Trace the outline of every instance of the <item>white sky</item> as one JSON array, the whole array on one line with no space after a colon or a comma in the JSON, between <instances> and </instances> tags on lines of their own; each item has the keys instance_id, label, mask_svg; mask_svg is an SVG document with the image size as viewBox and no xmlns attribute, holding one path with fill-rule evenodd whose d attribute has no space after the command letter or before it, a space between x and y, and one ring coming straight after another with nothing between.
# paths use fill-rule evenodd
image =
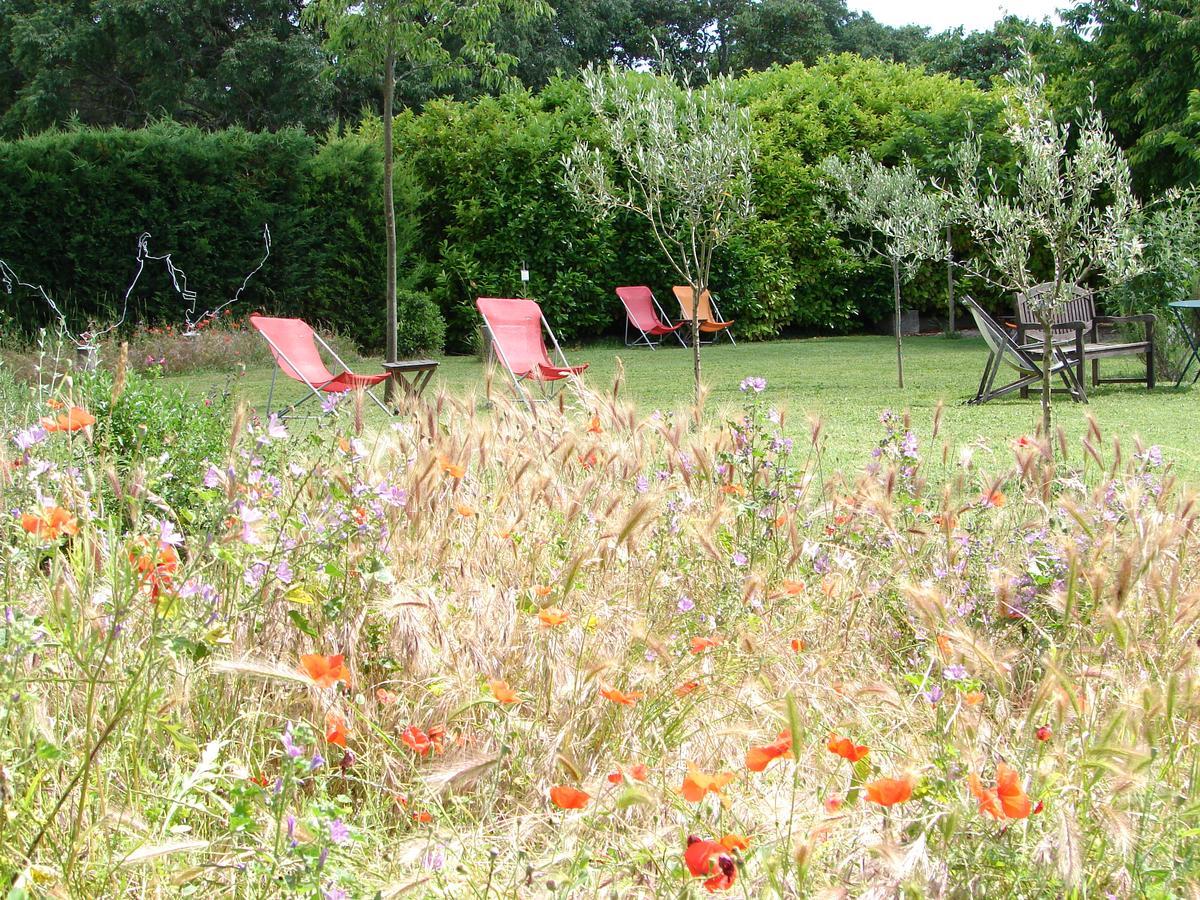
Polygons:
<instances>
[{"instance_id":1,"label":"white sky","mask_svg":"<svg viewBox=\"0 0 1200 900\"><path fill-rule=\"evenodd\" d=\"M1037 20L1054 15L1056 8L1071 6L1070 0L849 0L848 4L852 10L869 12L877 21L894 26L913 24L929 26L934 33L962 25L967 31L988 29L998 19L1008 14Z\"/></svg>"}]
</instances>

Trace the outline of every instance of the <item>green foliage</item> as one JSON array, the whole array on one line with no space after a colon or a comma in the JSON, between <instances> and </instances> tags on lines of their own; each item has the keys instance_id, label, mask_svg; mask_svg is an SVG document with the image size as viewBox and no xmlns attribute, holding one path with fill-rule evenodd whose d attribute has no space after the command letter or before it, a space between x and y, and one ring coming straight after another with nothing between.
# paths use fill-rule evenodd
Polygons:
<instances>
[{"instance_id":1,"label":"green foliage","mask_svg":"<svg viewBox=\"0 0 1200 900\"><path fill-rule=\"evenodd\" d=\"M136 127L159 115L212 128L237 124L252 129L274 129L296 125L314 129L330 121L330 84L317 77L324 63L317 40L298 25L299 0L162 0L151 5L137 0L71 0L67 2L11 1L0 5L0 133L13 134L60 125L75 117L88 124Z\"/></svg>"}]
</instances>

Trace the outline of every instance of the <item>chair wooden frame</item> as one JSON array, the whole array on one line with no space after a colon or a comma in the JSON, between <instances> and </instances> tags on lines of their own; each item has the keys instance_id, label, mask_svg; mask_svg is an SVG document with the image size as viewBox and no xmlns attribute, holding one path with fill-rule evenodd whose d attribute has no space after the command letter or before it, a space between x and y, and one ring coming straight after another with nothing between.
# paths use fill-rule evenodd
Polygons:
<instances>
[{"instance_id":1,"label":"chair wooden frame","mask_svg":"<svg viewBox=\"0 0 1200 900\"><path fill-rule=\"evenodd\" d=\"M1152 314L1116 317L1096 315L1093 293L1077 285L1071 285L1071 298L1054 315L1052 332L1055 342L1071 343L1083 347L1076 360L1078 382L1082 385L1085 380L1085 364L1090 361L1092 387L1104 384L1145 384L1149 390L1156 385L1154 333L1157 317ZM1033 299L1053 291L1053 284L1048 282L1033 287L1028 292L1016 294L1017 328L1016 343L1024 344L1027 336L1039 341L1042 336L1042 326L1033 311ZM1144 377L1101 378L1100 359L1144 355L1146 372ZM1145 330L1144 340L1115 343L1100 340L1100 326L1142 324Z\"/></svg>"},{"instance_id":2,"label":"chair wooden frame","mask_svg":"<svg viewBox=\"0 0 1200 900\"><path fill-rule=\"evenodd\" d=\"M1054 360L1049 373L1043 373L1040 358L1044 346L1040 343L1020 344L971 297L963 296L961 301L971 314L989 349L989 355L976 395L966 402L976 406L1019 389L1024 397L1030 385L1040 382L1043 378L1058 375L1075 401L1087 403L1086 396L1077 367L1076 353L1082 353L1082 339L1067 353L1068 344L1053 344ZM1004 365L1017 371L1019 378L999 387L994 387L997 376Z\"/></svg>"}]
</instances>

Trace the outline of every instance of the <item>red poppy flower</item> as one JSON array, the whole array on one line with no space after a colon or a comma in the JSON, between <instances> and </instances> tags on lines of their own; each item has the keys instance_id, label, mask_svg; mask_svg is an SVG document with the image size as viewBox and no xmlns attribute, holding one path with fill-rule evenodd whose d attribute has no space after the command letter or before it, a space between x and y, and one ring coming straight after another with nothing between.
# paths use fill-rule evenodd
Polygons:
<instances>
[{"instance_id":1,"label":"red poppy flower","mask_svg":"<svg viewBox=\"0 0 1200 900\"><path fill-rule=\"evenodd\" d=\"M848 738L839 738L835 735L831 735L827 744L828 750L852 763L856 763L870 752L868 747L864 745L856 745Z\"/></svg>"},{"instance_id":2,"label":"red poppy flower","mask_svg":"<svg viewBox=\"0 0 1200 900\"><path fill-rule=\"evenodd\" d=\"M1051 727L1048 725L1042 725L1036 729L1036 736L1038 740L1043 742L1048 741L1052 738L1053 734Z\"/></svg>"},{"instance_id":3,"label":"red poppy flower","mask_svg":"<svg viewBox=\"0 0 1200 900\"><path fill-rule=\"evenodd\" d=\"M645 764L639 764L632 765L628 771L628 776L632 779L639 782L644 782L648 776L648 770ZM618 770L608 775L607 778L610 783L619 784L625 780L625 772L619 768Z\"/></svg>"},{"instance_id":4,"label":"red poppy flower","mask_svg":"<svg viewBox=\"0 0 1200 900\"><path fill-rule=\"evenodd\" d=\"M428 733L415 725L409 725L400 736L402 742L420 756L428 755L433 749L433 744Z\"/></svg>"},{"instance_id":5,"label":"red poppy flower","mask_svg":"<svg viewBox=\"0 0 1200 900\"><path fill-rule=\"evenodd\" d=\"M331 687L339 681L349 685L349 679L347 671L343 664L345 655L339 654L326 656L318 654L308 654L301 657L302 672L312 679L317 686L323 688Z\"/></svg>"},{"instance_id":6,"label":"red poppy flower","mask_svg":"<svg viewBox=\"0 0 1200 900\"><path fill-rule=\"evenodd\" d=\"M721 797L723 788L737 777L731 772L724 772L713 774L705 773L689 761L686 774L680 789L680 793L688 802L699 803L709 793L714 793Z\"/></svg>"},{"instance_id":7,"label":"red poppy flower","mask_svg":"<svg viewBox=\"0 0 1200 900\"><path fill-rule=\"evenodd\" d=\"M79 531L78 520L63 508L56 505L51 507L43 508L40 514L23 514L21 520L21 525L24 530L34 535L41 540L56 540L63 535L76 535Z\"/></svg>"},{"instance_id":8,"label":"red poppy flower","mask_svg":"<svg viewBox=\"0 0 1200 900\"><path fill-rule=\"evenodd\" d=\"M674 692L677 697L684 697L696 690L700 686L700 682L693 680L681 684L674 689Z\"/></svg>"},{"instance_id":9,"label":"red poppy flower","mask_svg":"<svg viewBox=\"0 0 1200 900\"><path fill-rule=\"evenodd\" d=\"M982 506L992 508L1002 508L1006 502L1006 497L1003 492L998 489L993 489L982 496L980 502Z\"/></svg>"},{"instance_id":10,"label":"red poppy flower","mask_svg":"<svg viewBox=\"0 0 1200 900\"><path fill-rule=\"evenodd\" d=\"M326 716L326 741L337 746L346 747L348 733L345 718L339 714L335 713L328 713Z\"/></svg>"},{"instance_id":11,"label":"red poppy flower","mask_svg":"<svg viewBox=\"0 0 1200 900\"><path fill-rule=\"evenodd\" d=\"M61 414L56 417L44 417L38 422L47 432L66 431L74 432L95 424L96 420L89 412L77 406L72 406L65 414Z\"/></svg>"},{"instance_id":12,"label":"red poppy flower","mask_svg":"<svg viewBox=\"0 0 1200 900\"><path fill-rule=\"evenodd\" d=\"M687 848L684 855L685 865L694 877L705 878L704 886L709 892L730 889L736 880L736 864L729 850L721 843L703 840L695 836L689 836Z\"/></svg>"},{"instance_id":13,"label":"red poppy flower","mask_svg":"<svg viewBox=\"0 0 1200 900\"><path fill-rule=\"evenodd\" d=\"M882 778L864 785L868 800L885 807L890 807L911 799L914 783L912 777L907 775L901 779Z\"/></svg>"},{"instance_id":14,"label":"red poppy flower","mask_svg":"<svg viewBox=\"0 0 1200 900\"><path fill-rule=\"evenodd\" d=\"M538 616L543 628L549 629L565 623L568 619L568 614L562 610L556 607L548 607L539 611Z\"/></svg>"},{"instance_id":15,"label":"red poppy flower","mask_svg":"<svg viewBox=\"0 0 1200 900\"><path fill-rule=\"evenodd\" d=\"M599 693L606 699L616 704L621 705L632 706L645 696L643 692L639 691L623 692L617 689L601 684Z\"/></svg>"},{"instance_id":16,"label":"red poppy flower","mask_svg":"<svg viewBox=\"0 0 1200 900\"><path fill-rule=\"evenodd\" d=\"M385 706L389 706L395 704L399 698L398 694L392 691L382 687L378 687L375 692L375 696L378 702Z\"/></svg>"},{"instance_id":17,"label":"red poppy flower","mask_svg":"<svg viewBox=\"0 0 1200 900\"><path fill-rule=\"evenodd\" d=\"M969 788L978 801L980 813L997 820L1027 818L1033 810L1033 805L1021 786L1018 773L1002 761L997 767L997 783L995 788L985 789L975 772L970 774L968 780Z\"/></svg>"},{"instance_id":18,"label":"red poppy flower","mask_svg":"<svg viewBox=\"0 0 1200 900\"><path fill-rule=\"evenodd\" d=\"M412 817L414 821L420 824L430 824L433 820L433 816L428 810L423 810L421 811L412 813Z\"/></svg>"},{"instance_id":19,"label":"red poppy flower","mask_svg":"<svg viewBox=\"0 0 1200 900\"><path fill-rule=\"evenodd\" d=\"M806 644L804 640L796 638L791 640L790 645L793 652L799 653L806 649Z\"/></svg>"},{"instance_id":20,"label":"red poppy flower","mask_svg":"<svg viewBox=\"0 0 1200 900\"><path fill-rule=\"evenodd\" d=\"M590 795L578 789L564 785L559 785L551 788L549 794L551 802L556 806L562 809L583 809L590 799Z\"/></svg>"},{"instance_id":21,"label":"red poppy flower","mask_svg":"<svg viewBox=\"0 0 1200 900\"><path fill-rule=\"evenodd\" d=\"M698 636L693 638L691 642L691 653L697 655L721 645L724 641L724 637L720 635L714 635L710 637L704 637Z\"/></svg>"},{"instance_id":22,"label":"red poppy flower","mask_svg":"<svg viewBox=\"0 0 1200 900\"><path fill-rule=\"evenodd\" d=\"M748 769L755 772L762 772L775 759L790 754L792 747L792 739L789 731L782 731L773 743L763 746L752 746L747 752L745 762Z\"/></svg>"},{"instance_id":23,"label":"red poppy flower","mask_svg":"<svg viewBox=\"0 0 1200 900\"><path fill-rule=\"evenodd\" d=\"M489 687L493 695L498 702L502 704L514 704L520 702L520 697L505 681L496 679L489 679Z\"/></svg>"}]
</instances>

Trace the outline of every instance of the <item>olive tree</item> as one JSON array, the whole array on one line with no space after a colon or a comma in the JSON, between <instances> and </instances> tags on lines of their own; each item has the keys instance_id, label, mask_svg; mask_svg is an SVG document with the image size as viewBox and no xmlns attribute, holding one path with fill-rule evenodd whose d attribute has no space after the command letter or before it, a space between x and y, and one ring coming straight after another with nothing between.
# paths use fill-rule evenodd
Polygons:
<instances>
[{"instance_id":1,"label":"olive tree","mask_svg":"<svg viewBox=\"0 0 1200 900\"><path fill-rule=\"evenodd\" d=\"M1015 152L1015 184L1003 187L994 171L980 172L980 145L977 137L966 140L957 150L958 185L951 191L957 211L980 251L965 263L973 273L1011 291L1025 293L1037 284L1049 282L1053 288L1030 298L1041 327L1042 383L1041 387L1042 429L1048 440L1051 423L1052 330L1056 315L1077 287L1098 276L1111 285L1125 281L1141 271L1142 243L1135 229L1140 207L1132 192L1129 164L1107 129L1093 99L1079 114L1079 123L1060 122L1047 99L1044 76L1034 71L1031 58L1026 53L1021 66L1005 74L1011 89L1006 94L1007 137Z\"/></svg>"},{"instance_id":2,"label":"olive tree","mask_svg":"<svg viewBox=\"0 0 1200 900\"><path fill-rule=\"evenodd\" d=\"M605 149L581 141L563 158L565 184L579 203L601 217L625 210L645 220L668 263L691 289L693 298L691 322L696 403L701 397L699 298L709 286L714 253L753 215L751 170L754 156L749 115L732 100L729 79L717 78L702 89L674 83L669 76L621 71L611 64L606 70L587 69L582 76L593 113L601 126Z\"/></svg>"},{"instance_id":3,"label":"olive tree","mask_svg":"<svg viewBox=\"0 0 1200 900\"><path fill-rule=\"evenodd\" d=\"M897 166L886 166L874 160L863 150L846 160L832 155L823 162L822 169L837 199L836 205L827 203L826 208L832 220L844 228L865 235L855 242L865 256L881 256L889 262L893 275L894 327L899 387L904 388L904 379L901 325L901 283L913 277L925 261L948 260L950 255L947 227L950 206L932 187L931 181L921 178L912 162L906 158Z\"/></svg>"}]
</instances>

